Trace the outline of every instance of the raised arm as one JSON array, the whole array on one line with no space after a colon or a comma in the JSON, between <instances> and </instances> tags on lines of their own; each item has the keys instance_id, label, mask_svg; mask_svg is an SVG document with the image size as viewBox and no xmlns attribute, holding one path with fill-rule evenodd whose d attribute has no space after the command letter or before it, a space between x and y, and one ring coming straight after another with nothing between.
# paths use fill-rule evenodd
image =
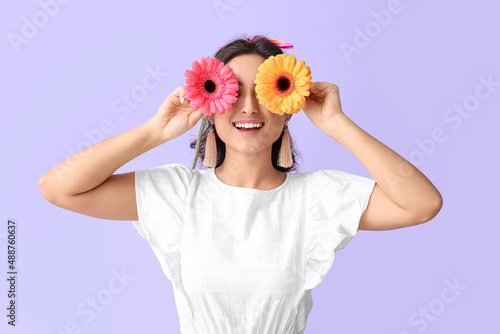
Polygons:
<instances>
[{"instance_id":1,"label":"raised arm","mask_svg":"<svg viewBox=\"0 0 500 334\"><path fill-rule=\"evenodd\" d=\"M157 146L182 134L194 126L203 115L201 110L195 111L189 107L189 101L181 105L180 100L184 95L184 89L181 85L165 100L154 117L141 125L128 131L90 146L68 158L47 172L39 180L39 186L42 194L49 202L68 210L99 218L117 220L138 220L135 192L135 172L120 174L113 174L116 170L129 161Z\"/></svg>"},{"instance_id":2,"label":"raised arm","mask_svg":"<svg viewBox=\"0 0 500 334\"><path fill-rule=\"evenodd\" d=\"M376 182L367 207L362 216L358 230L388 230L416 225L430 221L440 210L443 204L442 195L426 176L414 166L394 151L379 141L361 128L343 113L339 93L339 87L333 84L325 82L318 82L310 89L311 95L307 98L305 107L303 109L310 120L326 134L349 150L366 168Z\"/></svg>"}]
</instances>

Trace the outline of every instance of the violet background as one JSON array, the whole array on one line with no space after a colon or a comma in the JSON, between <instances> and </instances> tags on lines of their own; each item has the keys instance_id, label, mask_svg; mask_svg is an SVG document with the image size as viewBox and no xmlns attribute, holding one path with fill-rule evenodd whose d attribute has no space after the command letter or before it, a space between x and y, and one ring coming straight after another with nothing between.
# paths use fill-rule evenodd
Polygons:
<instances>
[{"instance_id":1,"label":"violet background","mask_svg":"<svg viewBox=\"0 0 500 334\"><path fill-rule=\"evenodd\" d=\"M46 0L12 2L0 12L2 32L2 119L1 126L2 170L0 254L2 272L0 281L1 333L180 333L172 287L146 240L142 239L130 221L103 220L64 210L43 199L37 181L51 167L88 145L90 136L94 143L128 131L152 117L165 98L184 81L184 72L194 60L214 55L218 48L239 34L263 34L292 43L295 49L284 51L305 61L312 71L313 81L328 81L339 85L343 111L358 125L418 167L440 190L445 204L436 218L423 225L388 231L360 231L345 250L338 252L328 276L313 292L314 304L305 333L382 333L387 334L500 332L498 321L500 292L498 262L498 161L500 89L499 83L460 124L443 118L454 104L473 103L480 76L500 83L499 6L495 1L399 1L399 14L392 14L390 23L373 32L370 43L348 58L341 50L342 42L353 45L357 29L376 28L374 13L395 5L398 1L261 1L225 0L163 3L158 1L59 2ZM290 131L303 156L301 172L335 168L371 178L362 164L347 150L320 131L301 110L290 123ZM188 145L197 135L201 122L187 133L128 162L115 172L120 173L178 162L190 167L195 153ZM7 219L17 221L17 327L7 326ZM134 277L90 318L77 312L78 305L105 293L117 270ZM132 108L121 112L121 96L139 90L144 77L157 67L167 75ZM48 5L52 10L44 26L17 48L10 43L9 34L21 34L26 21L42 20ZM447 280L466 287L450 302L444 302L442 295ZM441 140L425 151L418 144L430 139L437 128L442 130ZM419 314L411 323L410 317L424 308L431 308L432 321ZM97 135L101 122L108 122L108 132ZM74 322L77 330L64 330Z\"/></svg>"}]
</instances>

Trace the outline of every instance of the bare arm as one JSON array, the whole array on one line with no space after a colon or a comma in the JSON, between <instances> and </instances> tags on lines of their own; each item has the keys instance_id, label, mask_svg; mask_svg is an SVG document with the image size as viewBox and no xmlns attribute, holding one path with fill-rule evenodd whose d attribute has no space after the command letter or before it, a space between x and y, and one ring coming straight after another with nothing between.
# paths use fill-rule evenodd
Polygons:
<instances>
[{"instance_id":1,"label":"bare arm","mask_svg":"<svg viewBox=\"0 0 500 334\"><path fill-rule=\"evenodd\" d=\"M141 125L128 131L95 144L71 156L44 174L39 180L39 186L43 196L50 202L60 207L87 215L99 218L121 220L138 220L135 188L135 172L120 174L113 174L116 170L129 161L159 145L182 134L194 126L203 115L201 110L195 111L189 107L190 102L181 104L180 99L184 94L184 89L181 85L165 100L154 117Z\"/></svg>"},{"instance_id":2,"label":"bare arm","mask_svg":"<svg viewBox=\"0 0 500 334\"><path fill-rule=\"evenodd\" d=\"M66 209L99 218L125 220L138 220L135 196L135 172L120 174L113 174L116 170L129 161L164 142L159 137L155 136L150 120L139 126L121 134L97 143L78 152L50 170L40 178L39 183L40 189L44 197L52 203Z\"/></svg>"},{"instance_id":3,"label":"bare arm","mask_svg":"<svg viewBox=\"0 0 500 334\"><path fill-rule=\"evenodd\" d=\"M40 187L44 196L49 199L57 197L72 196L86 192L100 185L113 174L116 170L129 161L140 155L161 144L162 140L153 134L150 120L141 125L128 131L95 144L80 151L65 160L58 165L51 169L40 178Z\"/></svg>"},{"instance_id":4,"label":"bare arm","mask_svg":"<svg viewBox=\"0 0 500 334\"><path fill-rule=\"evenodd\" d=\"M443 204L443 200L440 193L427 177L409 162L365 131L344 114L342 110L338 86L327 82L316 82L310 90L311 94L307 99L306 105L303 109L307 116L326 134L349 150L366 168L376 182L368 204L360 220L359 230L387 230L417 225L431 220L440 210Z\"/></svg>"},{"instance_id":5,"label":"bare arm","mask_svg":"<svg viewBox=\"0 0 500 334\"><path fill-rule=\"evenodd\" d=\"M362 129L344 114L339 114L336 118L336 122L332 124L331 132L327 132L331 138L335 139L357 157L375 179L376 183L369 203L361 219L359 230L387 230L406 227L423 223L431 220L441 209L443 200L440 193L427 177L409 162L395 152Z\"/></svg>"}]
</instances>

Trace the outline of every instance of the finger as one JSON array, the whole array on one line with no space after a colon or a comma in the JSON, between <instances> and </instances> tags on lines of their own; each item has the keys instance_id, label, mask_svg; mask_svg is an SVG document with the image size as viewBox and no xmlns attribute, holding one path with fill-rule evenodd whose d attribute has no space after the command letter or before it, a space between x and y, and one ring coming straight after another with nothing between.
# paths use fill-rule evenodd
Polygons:
<instances>
[{"instance_id":1,"label":"finger","mask_svg":"<svg viewBox=\"0 0 500 334\"><path fill-rule=\"evenodd\" d=\"M189 115L189 118L191 125L192 123L191 127L195 125L203 116L204 115L201 108L200 109L192 111Z\"/></svg>"},{"instance_id":2,"label":"finger","mask_svg":"<svg viewBox=\"0 0 500 334\"><path fill-rule=\"evenodd\" d=\"M308 90L314 92L318 92L324 90L328 85L328 83L324 82L314 82L314 85Z\"/></svg>"},{"instance_id":3,"label":"finger","mask_svg":"<svg viewBox=\"0 0 500 334\"><path fill-rule=\"evenodd\" d=\"M176 90L177 94L179 97L179 98L181 105L185 105L187 100L189 104L190 99L186 98L185 87L183 86L179 86Z\"/></svg>"},{"instance_id":4,"label":"finger","mask_svg":"<svg viewBox=\"0 0 500 334\"><path fill-rule=\"evenodd\" d=\"M316 99L320 99L324 98L327 92L328 86L328 84L323 82L317 82L319 83L315 83L315 85L309 89L310 95L311 98Z\"/></svg>"},{"instance_id":5,"label":"finger","mask_svg":"<svg viewBox=\"0 0 500 334\"><path fill-rule=\"evenodd\" d=\"M184 104L185 99L184 95L185 96L184 86L179 86L177 89L179 97L179 99L182 105L183 104Z\"/></svg>"}]
</instances>

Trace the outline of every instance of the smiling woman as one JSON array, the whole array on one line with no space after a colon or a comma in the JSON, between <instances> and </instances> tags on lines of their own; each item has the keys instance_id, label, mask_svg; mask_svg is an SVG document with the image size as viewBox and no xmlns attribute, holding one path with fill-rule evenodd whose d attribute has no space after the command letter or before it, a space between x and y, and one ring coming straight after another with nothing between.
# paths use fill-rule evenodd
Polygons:
<instances>
[{"instance_id":1,"label":"smiling woman","mask_svg":"<svg viewBox=\"0 0 500 334\"><path fill-rule=\"evenodd\" d=\"M332 267L336 252L345 248L359 230L385 230L416 225L431 220L442 207L442 199L436 188L419 170L358 126L342 112L338 86L327 82L316 82L309 90L302 108L308 119L328 136L342 145L361 161L375 180L335 169L322 169L314 172L288 173L297 168L292 141L288 141L287 123L293 115L292 109L301 106L301 96L292 97L292 102L262 104L257 93L259 67L269 58L283 53L279 47L266 38L236 39L220 49L216 56L226 64L240 83L240 94L225 112L210 115L217 142L217 164L211 168L199 170L175 163L113 175L120 166L151 149L187 132L203 117L203 111L191 108L198 103L184 99L186 91L181 85L168 96L151 119L136 128L91 146L64 161L40 178L39 185L43 195L57 206L98 218L132 221L139 234L148 241L166 276L172 282L182 333L222 333L303 334L313 304L311 290L320 284ZM283 83L278 76L277 89L288 90L293 82ZM293 81L294 86L307 85L307 79ZM293 67L295 72L307 77L307 70ZM210 84L203 89L213 93L218 90ZM290 165L281 161L289 152ZM204 138L210 128L204 127ZM202 147L200 161L206 152ZM268 110L278 108L282 113Z\"/></svg>"},{"instance_id":2,"label":"smiling woman","mask_svg":"<svg viewBox=\"0 0 500 334\"><path fill-rule=\"evenodd\" d=\"M266 38L257 38L262 36L256 36L251 39L237 39L227 44L216 53L214 57L231 67L235 71L239 88L237 102L225 112L231 115L230 124L237 122L264 122L263 130L267 125L262 115L268 115L269 121L279 119L279 129L275 129L276 125L273 121L274 139L269 145L272 167L282 172L298 171L299 166L297 160L302 158L300 153L295 147L295 143L287 128L285 133L285 122L290 119L290 115L275 118L269 110L259 103L255 89L256 85L255 81L259 66L269 57L284 54L281 48ZM216 168L221 166L226 158L226 151L232 149L226 145L226 140L238 141L242 138L235 138L228 135L227 127L222 124L224 120L223 115L215 115L209 119L214 121L214 131L216 147ZM210 125L208 121L202 131L197 166L202 165L206 155L206 144L210 129ZM286 147L290 152L290 167L280 166L279 159L284 137L289 141ZM242 108L250 108L239 115L235 115L237 109L248 95L252 98L253 105ZM256 134L261 131L249 130L236 130L236 134ZM196 149L197 140L193 140L190 144L191 149ZM261 118L251 116L259 108ZM255 141L259 140L262 144L262 139L250 138ZM249 66L254 66L249 73ZM246 62L248 58L252 62Z\"/></svg>"}]
</instances>

